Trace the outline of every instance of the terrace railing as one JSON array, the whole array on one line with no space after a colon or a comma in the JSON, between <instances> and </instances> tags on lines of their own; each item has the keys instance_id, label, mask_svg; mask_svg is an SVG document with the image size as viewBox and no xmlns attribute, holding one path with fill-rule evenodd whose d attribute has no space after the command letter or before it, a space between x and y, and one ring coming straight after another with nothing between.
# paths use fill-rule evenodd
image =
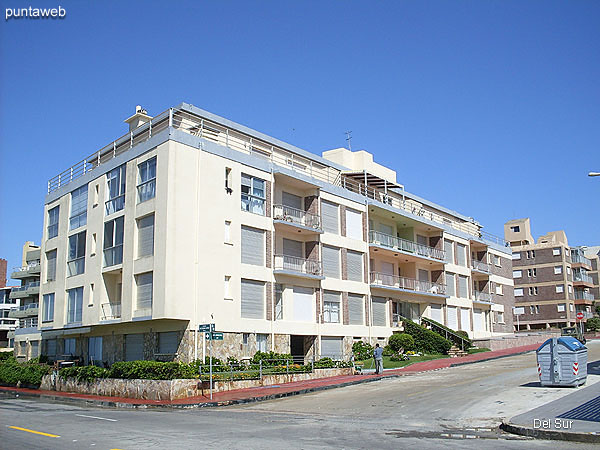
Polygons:
<instances>
[{"instance_id":1,"label":"terrace railing","mask_svg":"<svg viewBox=\"0 0 600 450\"><path fill-rule=\"evenodd\" d=\"M404 239L376 231L369 231L369 242L371 243L417 255L442 261L445 261L445 251Z\"/></svg>"}]
</instances>

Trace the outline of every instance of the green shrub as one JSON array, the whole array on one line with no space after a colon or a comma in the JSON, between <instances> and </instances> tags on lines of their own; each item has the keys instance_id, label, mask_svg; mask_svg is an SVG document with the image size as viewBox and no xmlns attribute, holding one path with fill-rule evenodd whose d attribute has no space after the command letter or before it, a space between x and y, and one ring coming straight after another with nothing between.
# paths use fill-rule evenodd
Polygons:
<instances>
[{"instance_id":1,"label":"green shrub","mask_svg":"<svg viewBox=\"0 0 600 450\"><path fill-rule=\"evenodd\" d=\"M168 362L146 361L141 361L118 362L114 363L109 370L108 378L135 379L142 379L165 380L187 378L195 378L197 372L194 372L192 364L184 364L177 362Z\"/></svg>"},{"instance_id":2,"label":"green shrub","mask_svg":"<svg viewBox=\"0 0 600 450\"><path fill-rule=\"evenodd\" d=\"M110 371L107 369L95 366L74 366L60 369L59 374L62 378L74 378L80 381L84 381L89 382L95 379L100 378L107 378Z\"/></svg>"},{"instance_id":3,"label":"green shrub","mask_svg":"<svg viewBox=\"0 0 600 450\"><path fill-rule=\"evenodd\" d=\"M0 352L0 362L3 362L12 357L14 357L13 352L7 351L5 352Z\"/></svg>"},{"instance_id":4,"label":"green shrub","mask_svg":"<svg viewBox=\"0 0 600 450\"><path fill-rule=\"evenodd\" d=\"M587 320L586 325L586 330L591 331L600 331L600 318L596 317Z\"/></svg>"},{"instance_id":5,"label":"green shrub","mask_svg":"<svg viewBox=\"0 0 600 450\"><path fill-rule=\"evenodd\" d=\"M413 337L415 345L415 350L418 351L431 354L436 353L446 354L453 344L448 340L438 334L419 325L407 319L404 322L405 333L410 335Z\"/></svg>"},{"instance_id":6,"label":"green shrub","mask_svg":"<svg viewBox=\"0 0 600 450\"><path fill-rule=\"evenodd\" d=\"M363 361L369 359L373 357L373 346L361 340L353 343L352 349L355 359L359 361Z\"/></svg>"},{"instance_id":7,"label":"green shrub","mask_svg":"<svg viewBox=\"0 0 600 450\"><path fill-rule=\"evenodd\" d=\"M333 360L333 359L328 357L324 357L319 360L314 362L314 369L321 368L337 368L352 367L353 363L350 361ZM310 370L310 365L307 365L309 370Z\"/></svg>"},{"instance_id":8,"label":"green shrub","mask_svg":"<svg viewBox=\"0 0 600 450\"><path fill-rule=\"evenodd\" d=\"M447 339L454 343L457 347L461 348L462 343L460 339L449 333L457 334L465 339L465 350L472 347L472 341L468 338L468 333L462 330L455 331L429 318L426 319L426 320L449 332ZM431 332L432 331L445 338L445 334L441 331L436 330L436 328L432 328Z\"/></svg>"},{"instance_id":9,"label":"green shrub","mask_svg":"<svg viewBox=\"0 0 600 450\"><path fill-rule=\"evenodd\" d=\"M389 339L389 345L394 353L399 353L402 349L403 352L414 350L415 344L413 337L409 334L405 333L399 334L393 334Z\"/></svg>"},{"instance_id":10,"label":"green shrub","mask_svg":"<svg viewBox=\"0 0 600 450\"><path fill-rule=\"evenodd\" d=\"M34 386L36 387L40 385L43 377L51 372L51 368L47 365L34 362L19 363L13 355L0 363L0 383L10 385L14 385L21 384L27 386Z\"/></svg>"},{"instance_id":11,"label":"green shrub","mask_svg":"<svg viewBox=\"0 0 600 450\"><path fill-rule=\"evenodd\" d=\"M285 361L293 361L292 355L288 354L282 354L271 351L269 352L265 352L257 351L251 361L254 364L259 364L261 360L263 367L274 365L279 365L283 363L285 364Z\"/></svg>"}]
</instances>

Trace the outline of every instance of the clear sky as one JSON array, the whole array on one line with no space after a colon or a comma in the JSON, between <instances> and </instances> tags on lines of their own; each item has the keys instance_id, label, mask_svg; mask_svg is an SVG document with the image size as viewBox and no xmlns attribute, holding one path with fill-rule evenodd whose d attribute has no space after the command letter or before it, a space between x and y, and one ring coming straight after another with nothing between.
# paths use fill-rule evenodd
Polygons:
<instances>
[{"instance_id":1,"label":"clear sky","mask_svg":"<svg viewBox=\"0 0 600 450\"><path fill-rule=\"evenodd\" d=\"M552 230L565 229L571 245L600 245L600 178L587 177L588 170L600 171L600 1L562 1L266 1L44 1L0 0L2 15L7 7L63 6L68 13L63 20L3 20L0 27L0 256L9 259L9 269L20 264L22 242L30 239L40 244L47 180L128 131L123 121L139 103L152 115L185 101L318 154L325 150L346 145L344 131L352 130L352 148L373 152L376 161L394 169L408 191L477 219L487 231L501 236L505 220L530 216L535 237Z\"/></svg>"}]
</instances>

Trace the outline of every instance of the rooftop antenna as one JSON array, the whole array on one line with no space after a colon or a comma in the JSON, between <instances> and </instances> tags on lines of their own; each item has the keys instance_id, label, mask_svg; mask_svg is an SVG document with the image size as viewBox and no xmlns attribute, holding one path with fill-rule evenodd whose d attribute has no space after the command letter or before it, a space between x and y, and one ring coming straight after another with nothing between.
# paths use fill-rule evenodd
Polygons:
<instances>
[{"instance_id":1,"label":"rooftop antenna","mask_svg":"<svg viewBox=\"0 0 600 450\"><path fill-rule=\"evenodd\" d=\"M345 132L346 136L346 139L348 143L348 147L350 151L352 151L351 146L351 140L352 136L351 135L352 131L347 131Z\"/></svg>"}]
</instances>

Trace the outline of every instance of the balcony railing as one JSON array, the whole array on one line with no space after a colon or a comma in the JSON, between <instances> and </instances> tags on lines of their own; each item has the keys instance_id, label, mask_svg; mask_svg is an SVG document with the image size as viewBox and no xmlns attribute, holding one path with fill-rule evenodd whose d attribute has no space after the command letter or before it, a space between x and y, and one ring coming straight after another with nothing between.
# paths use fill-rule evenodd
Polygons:
<instances>
[{"instance_id":1,"label":"balcony railing","mask_svg":"<svg viewBox=\"0 0 600 450\"><path fill-rule=\"evenodd\" d=\"M123 263L123 245L121 244L116 246L104 249L104 267L108 267Z\"/></svg>"},{"instance_id":2,"label":"balcony railing","mask_svg":"<svg viewBox=\"0 0 600 450\"><path fill-rule=\"evenodd\" d=\"M474 290L473 293L473 300L476 301L481 302L492 303L492 296L490 293Z\"/></svg>"},{"instance_id":3,"label":"balcony railing","mask_svg":"<svg viewBox=\"0 0 600 450\"><path fill-rule=\"evenodd\" d=\"M592 284L593 284L593 278L589 275L577 272L573 272L573 281L586 282Z\"/></svg>"},{"instance_id":4,"label":"balcony railing","mask_svg":"<svg viewBox=\"0 0 600 450\"><path fill-rule=\"evenodd\" d=\"M100 306L102 306L102 320L110 320L117 319L121 318L121 303L104 303Z\"/></svg>"},{"instance_id":5,"label":"balcony railing","mask_svg":"<svg viewBox=\"0 0 600 450\"><path fill-rule=\"evenodd\" d=\"M572 253L571 256L571 262L574 263L581 263L590 266L592 265L591 260L581 255Z\"/></svg>"},{"instance_id":6,"label":"balcony railing","mask_svg":"<svg viewBox=\"0 0 600 450\"><path fill-rule=\"evenodd\" d=\"M375 231L369 231L369 242L396 250L442 261L445 261L445 251L407 240Z\"/></svg>"},{"instance_id":7,"label":"balcony railing","mask_svg":"<svg viewBox=\"0 0 600 450\"><path fill-rule=\"evenodd\" d=\"M19 328L24 328L37 327L38 325L38 317L31 317L33 318L29 318L21 319L19 321Z\"/></svg>"},{"instance_id":8,"label":"balcony railing","mask_svg":"<svg viewBox=\"0 0 600 450\"><path fill-rule=\"evenodd\" d=\"M594 301L595 299L594 295L588 292L584 292L575 290L575 299L577 300L581 300Z\"/></svg>"},{"instance_id":9,"label":"balcony railing","mask_svg":"<svg viewBox=\"0 0 600 450\"><path fill-rule=\"evenodd\" d=\"M322 276L322 266L320 261L316 260L305 259L287 255L275 255L275 259L274 270L285 270L304 274Z\"/></svg>"},{"instance_id":10,"label":"balcony railing","mask_svg":"<svg viewBox=\"0 0 600 450\"><path fill-rule=\"evenodd\" d=\"M308 212L284 205L273 205L273 218L276 220L281 220L311 228L317 229L321 229L321 223L320 216Z\"/></svg>"},{"instance_id":11,"label":"balcony railing","mask_svg":"<svg viewBox=\"0 0 600 450\"><path fill-rule=\"evenodd\" d=\"M473 269L487 273L490 273L490 265L482 261L474 260L472 260L471 264Z\"/></svg>"},{"instance_id":12,"label":"balcony railing","mask_svg":"<svg viewBox=\"0 0 600 450\"><path fill-rule=\"evenodd\" d=\"M420 281L415 279L380 273L374 272L370 272L370 283L373 285L377 285L409 290L431 294L444 295L446 294L446 287L444 284L434 283L426 281Z\"/></svg>"},{"instance_id":13,"label":"balcony railing","mask_svg":"<svg viewBox=\"0 0 600 450\"><path fill-rule=\"evenodd\" d=\"M13 269L13 274L38 273L40 271L41 267L41 266L39 262L35 262L21 267L17 267Z\"/></svg>"}]
</instances>

